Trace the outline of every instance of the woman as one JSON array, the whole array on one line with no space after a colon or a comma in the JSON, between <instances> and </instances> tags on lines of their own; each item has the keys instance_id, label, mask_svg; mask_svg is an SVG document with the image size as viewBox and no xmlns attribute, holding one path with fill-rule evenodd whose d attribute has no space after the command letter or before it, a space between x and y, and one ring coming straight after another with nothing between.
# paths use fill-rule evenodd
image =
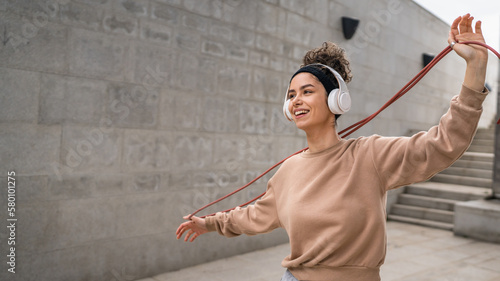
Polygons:
<instances>
[{"instance_id":1,"label":"woman","mask_svg":"<svg viewBox=\"0 0 500 281\"><path fill-rule=\"evenodd\" d=\"M350 80L349 65L342 50L331 43L307 53L304 59L305 66L292 76L288 90L286 108L298 128L306 132L309 149L287 160L269 181L266 195L254 205L203 219L196 217L180 225L177 231L178 240L187 231L184 241L194 241L198 236L213 230L229 237L244 234L251 235L268 232L279 227L285 228L289 236L291 252L281 264L288 269L281 280L380 280L379 269L384 262L386 246L385 231L385 203L387 190L428 179L457 160L468 147L475 133L487 92L484 86L487 60L487 49L476 45L454 44L454 42L471 41L485 42L481 30L481 22L477 21L474 32L472 26L473 17L468 14L456 19L451 26L448 41L458 55L465 59L467 66L461 92L451 100L450 109L440 120L439 125L410 137L388 138L376 136L345 140L340 138L335 129L335 121L339 118L328 108L327 95L338 82L329 69L310 65L317 63L325 64L335 69L346 82Z\"/></svg>"}]
</instances>

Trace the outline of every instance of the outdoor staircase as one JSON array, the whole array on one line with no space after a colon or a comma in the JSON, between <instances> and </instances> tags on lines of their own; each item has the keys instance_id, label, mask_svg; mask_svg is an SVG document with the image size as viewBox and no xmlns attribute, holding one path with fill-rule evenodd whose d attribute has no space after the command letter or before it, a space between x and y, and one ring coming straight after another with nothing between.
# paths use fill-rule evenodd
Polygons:
<instances>
[{"instance_id":1,"label":"outdoor staircase","mask_svg":"<svg viewBox=\"0 0 500 281\"><path fill-rule=\"evenodd\" d=\"M404 187L404 192L398 195L397 201L391 208L388 220L404 222L449 230L453 230L454 212L454 206L456 202L481 199L491 195L494 154L494 141L495 129L493 125L490 129L478 129L475 137L467 152L449 168L436 175L428 181L411 185Z\"/></svg>"}]
</instances>

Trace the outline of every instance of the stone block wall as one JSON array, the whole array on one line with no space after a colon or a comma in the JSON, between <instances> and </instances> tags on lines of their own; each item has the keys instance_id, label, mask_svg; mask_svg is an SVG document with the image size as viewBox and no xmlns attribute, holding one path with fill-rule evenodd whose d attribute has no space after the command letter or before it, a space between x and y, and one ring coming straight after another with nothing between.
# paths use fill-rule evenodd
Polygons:
<instances>
[{"instance_id":1,"label":"stone block wall","mask_svg":"<svg viewBox=\"0 0 500 281\"><path fill-rule=\"evenodd\" d=\"M175 231L183 216L244 184L276 162L307 145L303 134L282 117L282 101L290 75L298 68L305 52L325 41L335 41L349 52L355 77L350 85L354 106L339 122L341 128L370 115L421 69L423 52L437 53L446 46L448 26L409 0L343 1L260 0L256 1L228 0L91 0L0 1L0 176L2 183L0 221L7 225L9 203L15 198L15 232L2 227L0 233L0 280L131 280L285 242L286 234L279 230L265 235L227 239L214 234L201 237L192 245L175 240ZM460 88L464 64L457 56L449 55L415 89L354 136L371 134L402 135L410 129L426 129L436 123L448 106L448 101ZM270 174L247 190L205 212L209 213L245 202L264 191ZM357 17L362 21L353 39L345 41L341 29L341 16ZM10 240L15 233L15 274L9 273ZM485 124L491 124L495 110L485 106ZM489 84L497 89L496 79Z\"/></svg>"}]
</instances>

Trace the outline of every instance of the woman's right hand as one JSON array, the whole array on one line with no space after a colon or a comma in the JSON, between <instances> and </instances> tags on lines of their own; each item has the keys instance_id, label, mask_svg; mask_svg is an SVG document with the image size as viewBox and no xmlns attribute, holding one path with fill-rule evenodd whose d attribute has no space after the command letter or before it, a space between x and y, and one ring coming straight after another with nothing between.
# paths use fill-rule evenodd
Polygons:
<instances>
[{"instance_id":1,"label":"woman's right hand","mask_svg":"<svg viewBox=\"0 0 500 281\"><path fill-rule=\"evenodd\" d=\"M193 242L197 237L201 235L209 232L209 231L206 227L205 219L194 216L190 219L191 220L181 224L176 231L177 239L181 238L184 233L184 232L188 231L184 239L186 243L189 239L189 242ZM188 220L189 216L185 216L184 219Z\"/></svg>"}]
</instances>

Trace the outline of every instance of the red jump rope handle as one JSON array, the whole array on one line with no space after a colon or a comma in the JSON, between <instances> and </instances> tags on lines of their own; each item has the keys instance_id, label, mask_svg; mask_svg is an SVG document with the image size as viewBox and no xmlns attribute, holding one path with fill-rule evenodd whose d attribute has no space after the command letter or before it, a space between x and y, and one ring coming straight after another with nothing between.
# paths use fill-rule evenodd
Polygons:
<instances>
[{"instance_id":1,"label":"red jump rope handle","mask_svg":"<svg viewBox=\"0 0 500 281\"><path fill-rule=\"evenodd\" d=\"M375 113L360 121L339 132L339 135L344 138L353 133L370 121L382 111L405 94L423 78L429 71L438 62L453 49L449 46L448 46L440 53L394 96ZM246 188L272 170L281 164L287 159L308 149L307 147L289 156L276 164L254 179L245 185L234 191L202 207L197 210L188 216L188 220L192 218L197 213L225 199ZM488 49L496 55L500 60L500 53L499 53L491 47L483 43L472 41L465 41L456 44L473 44L480 45ZM265 192L255 198L237 207L243 207L259 199L265 195ZM237 208L235 207L221 212L227 212ZM201 218L214 215L216 214L209 214L211 215L202 216ZM500 125L500 118L496 123Z\"/></svg>"}]
</instances>

